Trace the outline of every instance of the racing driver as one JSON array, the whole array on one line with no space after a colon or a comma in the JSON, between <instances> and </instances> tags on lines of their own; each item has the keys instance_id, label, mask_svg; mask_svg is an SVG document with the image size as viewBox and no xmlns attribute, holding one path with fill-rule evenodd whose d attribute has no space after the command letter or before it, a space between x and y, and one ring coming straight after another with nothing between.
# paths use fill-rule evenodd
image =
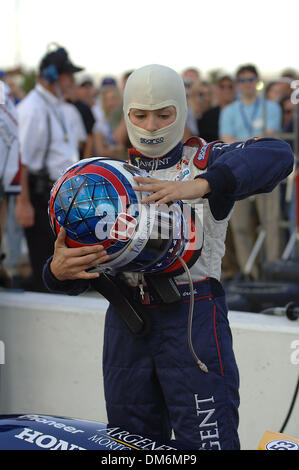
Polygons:
<instances>
[{"instance_id":1,"label":"racing driver","mask_svg":"<svg viewBox=\"0 0 299 470\"><path fill-rule=\"evenodd\" d=\"M192 335L194 348L207 368L199 368L188 347L187 331L190 291L186 272L174 278L182 299L167 307L150 295L147 306L152 326L146 335L138 338L131 334L113 306L109 306L105 322L103 364L105 397L109 425L121 426L135 433L169 439L173 431L176 439L185 443L192 449L238 450L240 446L238 434L239 377L233 349L224 290L220 282L222 257L224 253L227 224L235 201L260 193L270 192L292 171L294 159L290 146L282 140L271 138L252 138L246 141L227 144L220 142L207 143L198 136L182 142L187 112L186 96L183 80L177 72L166 66L154 64L136 69L130 76L125 87L123 108L128 134L133 147L129 152L129 162L150 173L153 178L135 176L136 190L149 192L143 203L163 204L178 200L203 204L203 244L200 256L190 270L195 295ZM44 267L44 282L50 291L75 295L82 293L90 286L90 281L102 275L87 270L109 258L102 246L88 246L81 248L67 248L65 241L66 231L61 229L57 238L53 255ZM133 287L132 277L128 274L127 281ZM150 290L149 286L143 285L143 291ZM140 293L141 304L144 298Z\"/></svg>"}]
</instances>

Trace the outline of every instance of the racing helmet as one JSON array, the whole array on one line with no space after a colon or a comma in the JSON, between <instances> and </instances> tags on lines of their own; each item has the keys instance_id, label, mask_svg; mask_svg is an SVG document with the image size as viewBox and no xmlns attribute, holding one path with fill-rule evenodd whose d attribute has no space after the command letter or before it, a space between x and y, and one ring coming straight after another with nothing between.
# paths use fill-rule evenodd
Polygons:
<instances>
[{"instance_id":1,"label":"racing helmet","mask_svg":"<svg viewBox=\"0 0 299 470\"><path fill-rule=\"evenodd\" d=\"M162 206L140 202L148 193L133 190L137 184L133 176L150 176L142 170L121 160L110 158L94 157L81 160L67 169L54 185L51 191L48 212L51 227L56 237L63 226L66 231L66 244L70 247L78 247L88 245L103 245L110 259L92 271L127 272L158 273L170 276L179 274L183 271L180 256L189 267L195 262L200 254L199 242L196 227L196 212L189 206L180 201Z\"/></svg>"}]
</instances>

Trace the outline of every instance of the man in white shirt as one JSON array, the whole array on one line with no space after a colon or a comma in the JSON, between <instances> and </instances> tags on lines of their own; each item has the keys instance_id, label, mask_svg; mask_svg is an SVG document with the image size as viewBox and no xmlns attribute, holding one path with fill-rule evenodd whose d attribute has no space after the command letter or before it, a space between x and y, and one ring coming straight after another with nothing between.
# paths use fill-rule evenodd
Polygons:
<instances>
[{"instance_id":1,"label":"man in white shirt","mask_svg":"<svg viewBox=\"0 0 299 470\"><path fill-rule=\"evenodd\" d=\"M73 74L83 69L72 64L65 49L60 47L55 50L46 54L41 61L39 68L39 78L35 87L20 103L17 107L19 124L19 136L22 158L22 191L17 200L17 217L20 224L24 227L32 270L32 278L25 288L29 290L44 291L41 275L43 265L53 247L53 237L49 224L47 210L50 190L55 180L61 175L64 170L79 159L78 148L78 138L74 133L76 128L72 124L64 104L63 96L74 84Z\"/></svg>"}]
</instances>

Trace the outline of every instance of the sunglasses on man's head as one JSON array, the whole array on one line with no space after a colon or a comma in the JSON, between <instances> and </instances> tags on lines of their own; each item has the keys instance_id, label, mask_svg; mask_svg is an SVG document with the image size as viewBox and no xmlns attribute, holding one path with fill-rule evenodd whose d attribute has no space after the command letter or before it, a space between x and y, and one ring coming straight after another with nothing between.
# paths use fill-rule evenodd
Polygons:
<instances>
[{"instance_id":1,"label":"sunglasses on man's head","mask_svg":"<svg viewBox=\"0 0 299 470\"><path fill-rule=\"evenodd\" d=\"M251 82L251 83L255 81L256 79L256 77L254 76L247 78L240 78L238 79L238 83L242 83Z\"/></svg>"}]
</instances>

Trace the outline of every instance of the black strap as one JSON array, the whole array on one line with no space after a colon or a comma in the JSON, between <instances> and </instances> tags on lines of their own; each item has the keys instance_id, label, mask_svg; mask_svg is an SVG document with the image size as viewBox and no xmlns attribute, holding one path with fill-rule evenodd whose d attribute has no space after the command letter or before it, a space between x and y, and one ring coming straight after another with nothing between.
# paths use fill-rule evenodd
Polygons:
<instances>
[{"instance_id":1,"label":"black strap","mask_svg":"<svg viewBox=\"0 0 299 470\"><path fill-rule=\"evenodd\" d=\"M124 322L131 333L135 336L143 336L149 331L149 319L141 303L135 301L133 297L133 292L127 284L117 277L111 276L105 273L101 273L99 278L91 280L91 282L94 288L107 299L116 310Z\"/></svg>"},{"instance_id":2,"label":"black strap","mask_svg":"<svg viewBox=\"0 0 299 470\"><path fill-rule=\"evenodd\" d=\"M46 164L50 148L52 134L51 131L51 125L50 116L48 112L47 114L47 142L46 149L43 156L42 163L41 172L46 173L47 173L47 168Z\"/></svg>"},{"instance_id":3,"label":"black strap","mask_svg":"<svg viewBox=\"0 0 299 470\"><path fill-rule=\"evenodd\" d=\"M144 277L149 288L160 300L164 304L172 304L181 301L181 295L175 282L173 278L168 277L164 277L157 275L149 275L145 274Z\"/></svg>"},{"instance_id":4,"label":"black strap","mask_svg":"<svg viewBox=\"0 0 299 470\"><path fill-rule=\"evenodd\" d=\"M36 194L41 196L46 196L48 199L48 194L53 185L53 183L50 179L49 173L47 167L47 162L50 146L52 134L51 131L51 127L50 116L47 112L47 142L46 147L41 163L41 167L38 171L34 172L29 171L29 178L30 194Z\"/></svg>"}]
</instances>

